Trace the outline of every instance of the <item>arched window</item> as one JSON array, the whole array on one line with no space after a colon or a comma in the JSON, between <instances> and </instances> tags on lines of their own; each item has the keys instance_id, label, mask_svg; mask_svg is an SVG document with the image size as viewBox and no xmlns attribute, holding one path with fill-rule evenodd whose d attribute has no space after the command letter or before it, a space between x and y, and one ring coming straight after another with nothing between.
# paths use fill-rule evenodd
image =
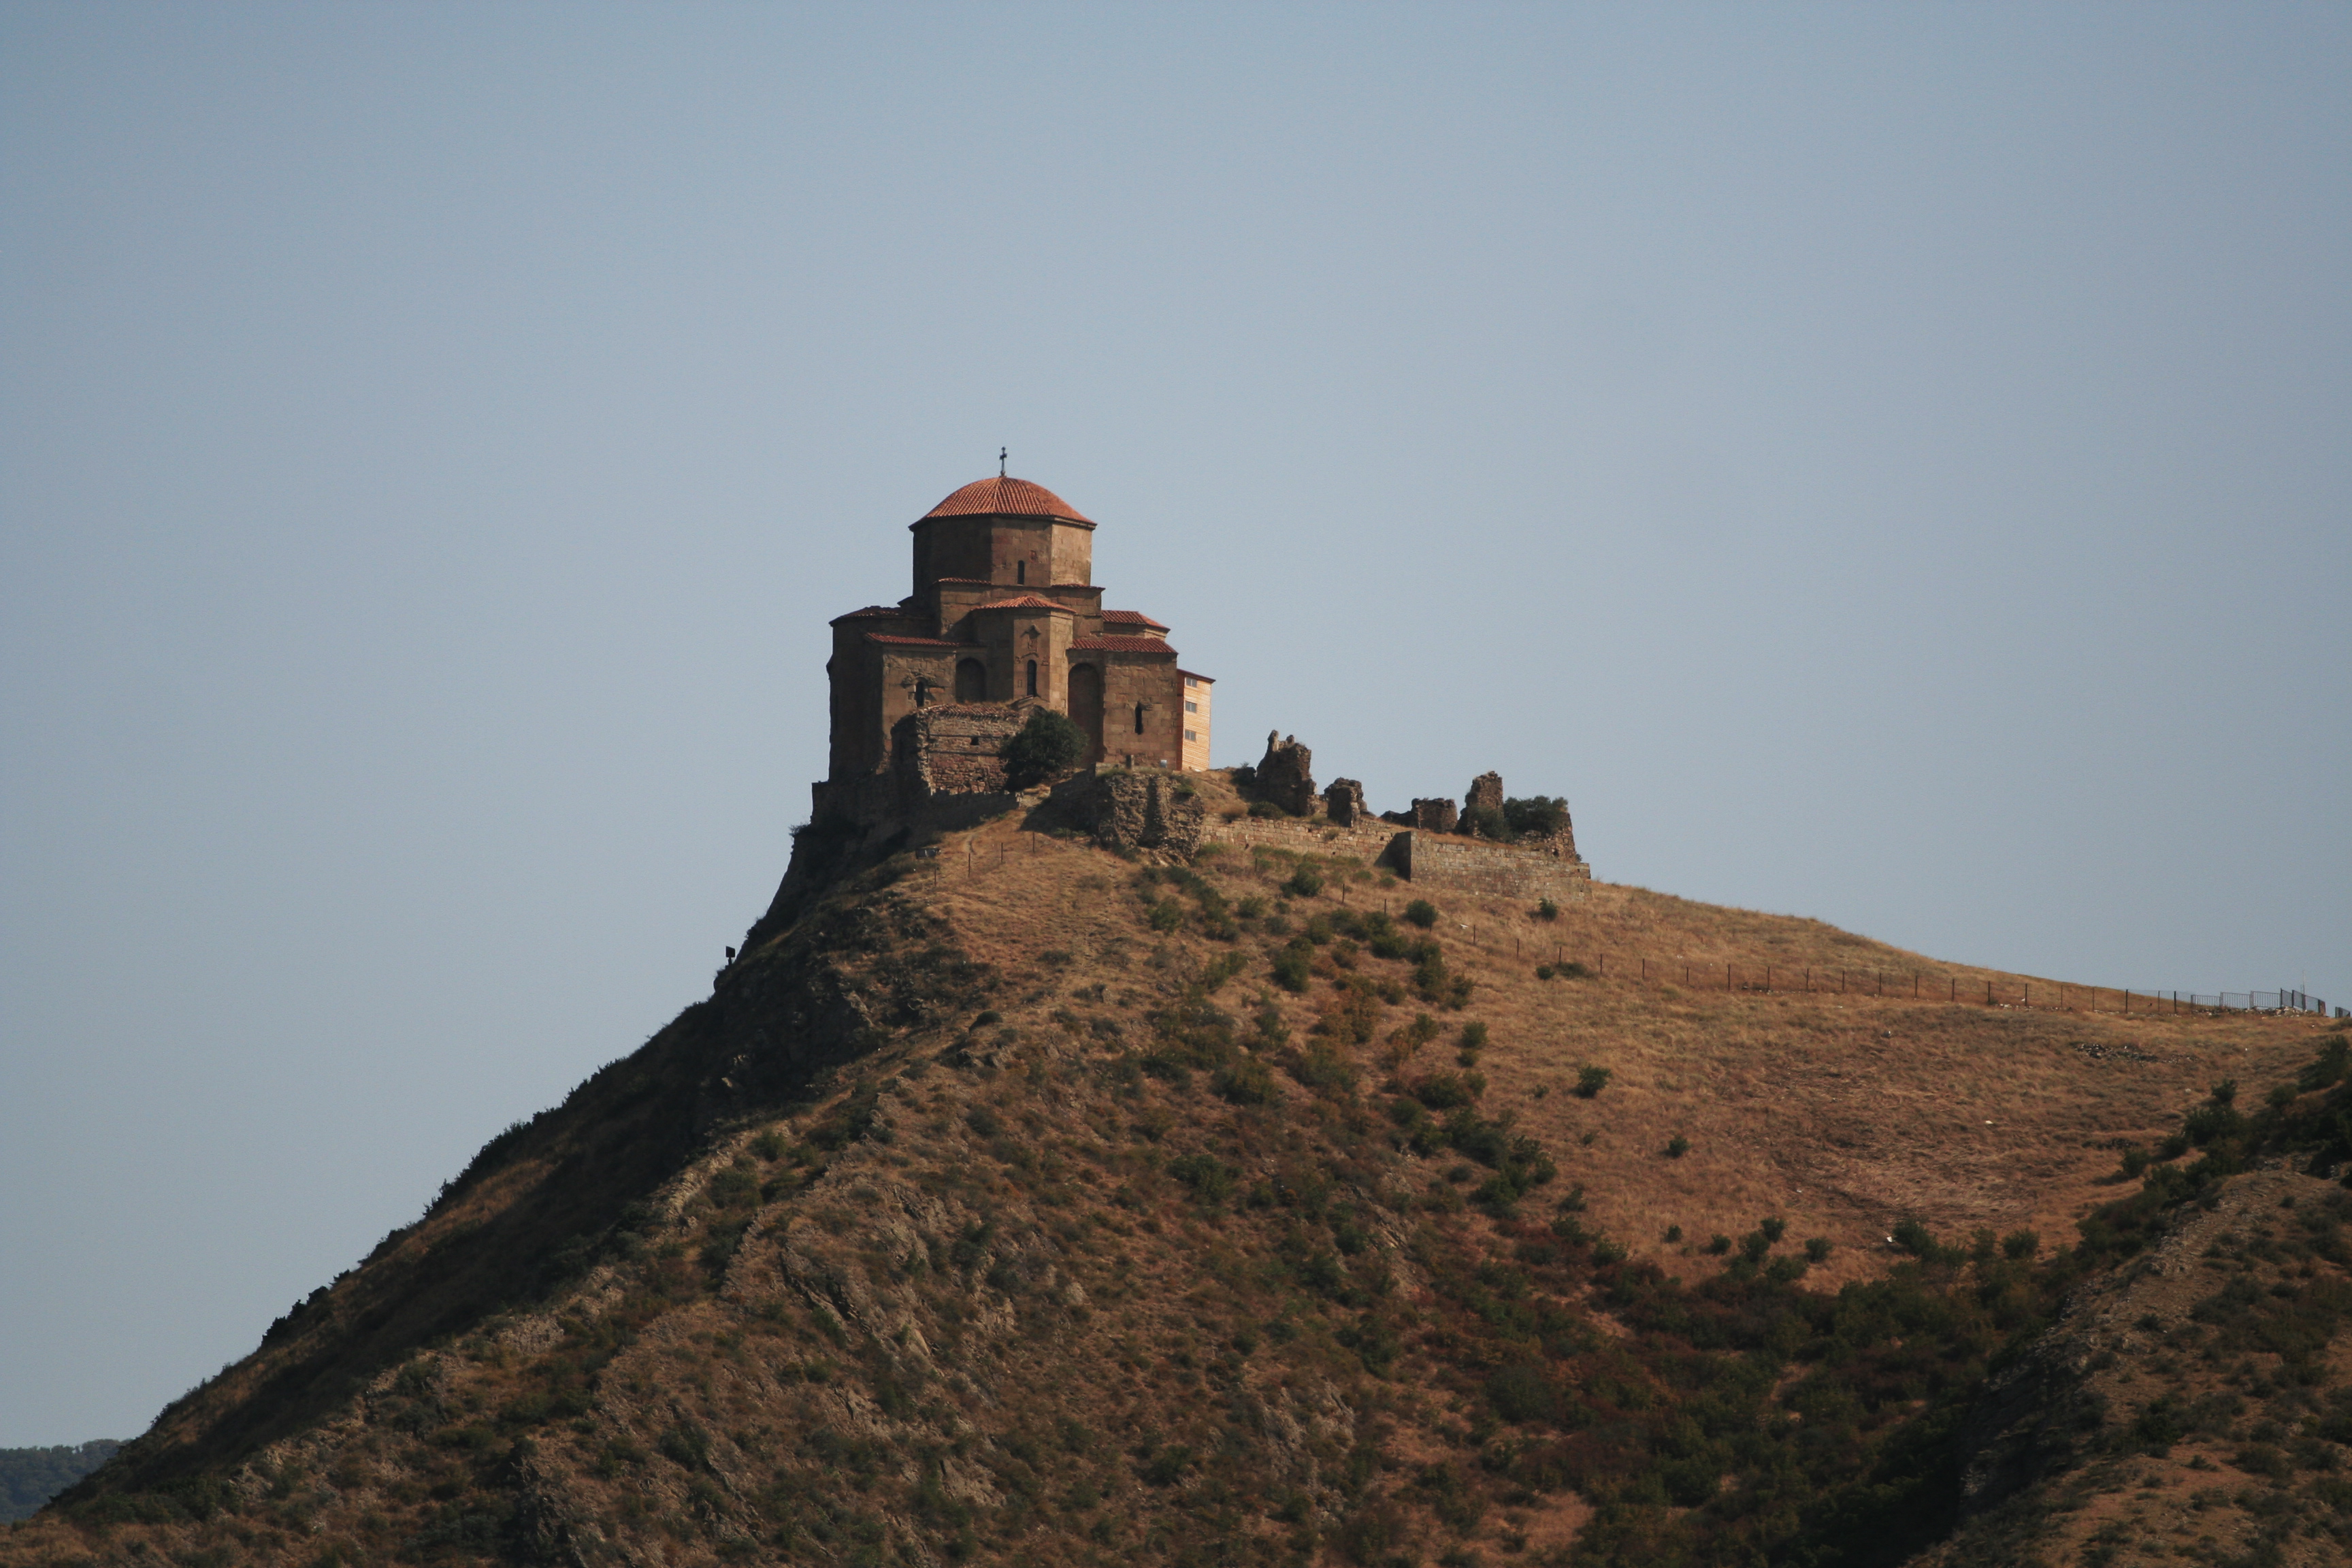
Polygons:
<instances>
[{"instance_id":1,"label":"arched window","mask_svg":"<svg viewBox=\"0 0 2352 1568\"><path fill-rule=\"evenodd\" d=\"M1025 561L1016 561L1016 584L1025 584Z\"/></svg>"},{"instance_id":2,"label":"arched window","mask_svg":"<svg viewBox=\"0 0 2352 1568\"><path fill-rule=\"evenodd\" d=\"M1139 702L1134 709L1134 730L1138 735L1145 732L1145 706Z\"/></svg>"},{"instance_id":3,"label":"arched window","mask_svg":"<svg viewBox=\"0 0 2352 1568\"><path fill-rule=\"evenodd\" d=\"M1038 667L1035 659L1031 659L1026 662L1025 671L1026 686L1026 695L1033 697L1038 696Z\"/></svg>"}]
</instances>

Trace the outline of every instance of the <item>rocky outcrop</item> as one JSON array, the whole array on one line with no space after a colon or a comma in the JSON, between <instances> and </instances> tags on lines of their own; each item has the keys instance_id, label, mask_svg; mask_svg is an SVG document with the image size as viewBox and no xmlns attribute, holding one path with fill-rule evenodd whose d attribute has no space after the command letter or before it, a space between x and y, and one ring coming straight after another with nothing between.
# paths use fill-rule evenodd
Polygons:
<instances>
[{"instance_id":1,"label":"rocky outcrop","mask_svg":"<svg viewBox=\"0 0 2352 1568\"><path fill-rule=\"evenodd\" d=\"M1188 860L1198 849L1208 823L1205 802L1176 775L1152 769L1117 769L1099 773L1080 793L1076 803L1079 816L1103 845L1122 850L1158 849Z\"/></svg>"},{"instance_id":2,"label":"rocky outcrop","mask_svg":"<svg viewBox=\"0 0 2352 1568\"><path fill-rule=\"evenodd\" d=\"M1325 792L1326 813L1329 820L1337 826L1349 826L1367 815L1362 785L1360 781L1342 778L1333 780Z\"/></svg>"},{"instance_id":3,"label":"rocky outcrop","mask_svg":"<svg viewBox=\"0 0 2352 1568\"><path fill-rule=\"evenodd\" d=\"M1254 788L1257 795L1296 816L1312 813L1316 790L1311 773L1311 752L1293 736L1281 738L1270 731L1265 755L1255 769Z\"/></svg>"}]
</instances>

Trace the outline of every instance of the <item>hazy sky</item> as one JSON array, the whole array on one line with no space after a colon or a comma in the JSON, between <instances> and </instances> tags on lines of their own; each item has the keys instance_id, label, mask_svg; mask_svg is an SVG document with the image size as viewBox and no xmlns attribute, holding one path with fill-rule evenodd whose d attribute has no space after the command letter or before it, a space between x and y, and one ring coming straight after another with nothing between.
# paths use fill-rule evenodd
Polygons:
<instances>
[{"instance_id":1,"label":"hazy sky","mask_svg":"<svg viewBox=\"0 0 2352 1568\"><path fill-rule=\"evenodd\" d=\"M2113 985L2311 988L2352 1003L2352 11L2343 6L1387 7L0 5L0 1446L125 1436L422 1205L482 1141L662 1026L766 904L824 761L826 619L907 591L908 522L996 458L1097 518L1097 578L1217 677L1217 762L1251 761L1278 726L1389 808L1499 768L1512 792L1567 794L1596 874L1698 898L1814 915L1944 957Z\"/></svg>"}]
</instances>

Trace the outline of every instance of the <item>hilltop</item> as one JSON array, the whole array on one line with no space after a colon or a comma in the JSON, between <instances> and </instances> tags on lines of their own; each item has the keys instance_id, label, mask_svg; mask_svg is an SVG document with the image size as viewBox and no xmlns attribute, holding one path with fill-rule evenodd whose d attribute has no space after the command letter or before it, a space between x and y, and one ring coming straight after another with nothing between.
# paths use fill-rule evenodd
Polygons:
<instances>
[{"instance_id":1,"label":"hilltop","mask_svg":"<svg viewBox=\"0 0 2352 1568\"><path fill-rule=\"evenodd\" d=\"M706 999L553 1109L493 1140L424 1215L272 1325L257 1352L193 1392L39 1519L0 1536L0 1562L1037 1563L1899 1563L1922 1553L2021 1562L2163 1534L2217 1559L2334 1561L2352 1528L2352 1494L2328 1475L2346 1437L2344 1192L2321 1175L2352 1154L2343 1034L2309 1019L2001 1005L2058 983L1947 965L1810 921L1598 883L1555 909L1406 884L1300 824L1285 843L1208 843L1189 858L1100 848L1048 797L915 846L804 843L784 895ZM1214 821L1240 805L1227 778L1191 775Z\"/></svg>"}]
</instances>

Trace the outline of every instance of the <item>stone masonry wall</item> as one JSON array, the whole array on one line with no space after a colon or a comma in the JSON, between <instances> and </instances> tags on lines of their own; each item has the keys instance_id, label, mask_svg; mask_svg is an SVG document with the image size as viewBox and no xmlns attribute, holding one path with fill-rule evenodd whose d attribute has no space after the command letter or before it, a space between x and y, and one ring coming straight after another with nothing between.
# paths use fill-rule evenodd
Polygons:
<instances>
[{"instance_id":1,"label":"stone masonry wall","mask_svg":"<svg viewBox=\"0 0 2352 1568\"><path fill-rule=\"evenodd\" d=\"M1376 822L1360 821L1352 827L1340 827L1315 818L1280 819L1244 817L1230 821L1215 821L1209 824L1204 836L1206 841L1230 844L1242 847L1259 846L1304 853L1349 855L1370 863L1378 859L1396 836L1395 827Z\"/></svg>"},{"instance_id":2,"label":"stone masonry wall","mask_svg":"<svg viewBox=\"0 0 2352 1568\"><path fill-rule=\"evenodd\" d=\"M1002 747L1024 723L1027 711L1004 703L936 705L920 709L898 721L892 746L905 803L911 805L933 795L995 793L1006 789Z\"/></svg>"},{"instance_id":3,"label":"stone masonry wall","mask_svg":"<svg viewBox=\"0 0 2352 1568\"><path fill-rule=\"evenodd\" d=\"M1501 844L1409 829L1396 834L1383 862L1414 885L1510 898L1531 902L1547 897L1558 900L1580 897L1591 887L1591 868L1584 863Z\"/></svg>"}]
</instances>

